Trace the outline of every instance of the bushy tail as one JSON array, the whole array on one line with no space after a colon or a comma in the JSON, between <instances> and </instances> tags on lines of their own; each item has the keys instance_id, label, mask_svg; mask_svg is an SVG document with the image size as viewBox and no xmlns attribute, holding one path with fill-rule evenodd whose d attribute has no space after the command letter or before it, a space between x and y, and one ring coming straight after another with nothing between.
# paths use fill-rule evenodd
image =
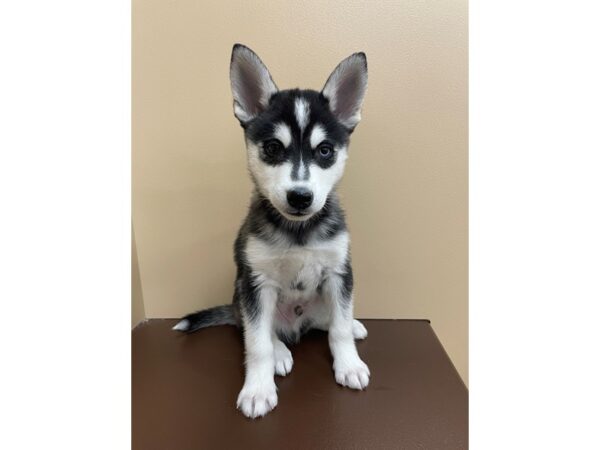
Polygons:
<instances>
[{"instance_id":1,"label":"bushy tail","mask_svg":"<svg viewBox=\"0 0 600 450\"><path fill-rule=\"evenodd\" d=\"M221 325L239 325L239 323L234 310L233 305L221 305L189 314L182 318L172 329L175 330L190 333L203 328Z\"/></svg>"}]
</instances>

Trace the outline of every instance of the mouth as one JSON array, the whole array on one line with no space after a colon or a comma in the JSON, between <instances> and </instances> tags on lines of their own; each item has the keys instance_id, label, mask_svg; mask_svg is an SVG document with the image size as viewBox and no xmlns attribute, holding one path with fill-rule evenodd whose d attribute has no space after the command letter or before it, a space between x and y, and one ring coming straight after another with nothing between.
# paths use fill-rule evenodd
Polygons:
<instances>
[{"instance_id":1,"label":"mouth","mask_svg":"<svg viewBox=\"0 0 600 450\"><path fill-rule=\"evenodd\" d=\"M307 216L308 214L307 212L299 211L288 211L288 215L289 214L296 217L300 217Z\"/></svg>"},{"instance_id":2,"label":"mouth","mask_svg":"<svg viewBox=\"0 0 600 450\"><path fill-rule=\"evenodd\" d=\"M306 211L294 210L285 210L283 215L289 219L287 220L298 221L302 221L306 220L312 216L311 212Z\"/></svg>"}]
</instances>

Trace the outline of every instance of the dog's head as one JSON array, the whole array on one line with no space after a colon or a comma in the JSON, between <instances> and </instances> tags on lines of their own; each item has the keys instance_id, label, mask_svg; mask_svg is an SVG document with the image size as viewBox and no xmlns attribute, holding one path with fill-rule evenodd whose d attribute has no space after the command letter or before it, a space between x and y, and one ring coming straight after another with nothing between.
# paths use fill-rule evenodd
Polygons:
<instances>
[{"instance_id":1,"label":"dog's head","mask_svg":"<svg viewBox=\"0 0 600 450\"><path fill-rule=\"evenodd\" d=\"M330 75L321 92L310 90L279 90L266 67L253 51L237 43L233 48L230 71L231 84L234 101L234 113L244 129L248 156L249 171L258 191L288 220L301 221L308 219L323 208L332 190L342 177L348 150L349 137L361 118L360 112L367 84L367 64L365 53L356 53L343 60Z\"/></svg>"}]
</instances>

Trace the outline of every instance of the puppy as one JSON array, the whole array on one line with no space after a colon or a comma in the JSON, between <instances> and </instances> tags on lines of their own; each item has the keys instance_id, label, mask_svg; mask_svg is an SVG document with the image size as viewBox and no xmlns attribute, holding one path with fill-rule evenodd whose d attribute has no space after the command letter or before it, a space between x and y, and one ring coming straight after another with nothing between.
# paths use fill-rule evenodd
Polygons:
<instances>
[{"instance_id":1,"label":"puppy","mask_svg":"<svg viewBox=\"0 0 600 450\"><path fill-rule=\"evenodd\" d=\"M261 417L276 407L278 400L274 375L286 376L290 372L294 361L286 344L297 342L301 335L311 329L327 330L336 382L353 389L365 389L369 383L370 371L358 354L354 340L367 337L366 327L353 318L353 278L350 254L350 241L343 213L336 192L348 155L349 138L361 118L361 108L367 85L367 61L364 53L356 53L343 60L330 75L321 91L293 89L279 90L265 65L253 51L239 43L232 50L230 73L234 112L244 131L249 172L254 186L248 213L236 239L234 249L237 273L232 304L212 308L187 315L173 329L190 333L205 327L227 324L241 326L244 333L246 377L236 405L249 418Z\"/></svg>"}]
</instances>

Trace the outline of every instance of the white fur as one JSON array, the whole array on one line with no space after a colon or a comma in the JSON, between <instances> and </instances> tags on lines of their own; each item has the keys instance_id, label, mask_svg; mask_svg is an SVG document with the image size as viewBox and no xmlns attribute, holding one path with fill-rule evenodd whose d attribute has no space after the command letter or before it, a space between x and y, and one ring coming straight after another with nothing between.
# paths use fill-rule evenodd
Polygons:
<instances>
[{"instance_id":1,"label":"white fur","mask_svg":"<svg viewBox=\"0 0 600 450\"><path fill-rule=\"evenodd\" d=\"M288 162L274 166L269 165L263 162L260 158L260 147L249 141L247 143L248 168L255 181L261 193L274 203L277 208L285 207L287 201L285 189L281 186L283 184L289 185L291 180L292 163ZM284 203L279 202L280 198Z\"/></svg>"},{"instance_id":2,"label":"white fur","mask_svg":"<svg viewBox=\"0 0 600 450\"><path fill-rule=\"evenodd\" d=\"M370 372L367 365L361 360L358 354L354 340L353 329L354 325L353 312L353 301L349 302L350 307L342 308L341 289L342 280L338 277L333 277L328 279L327 288L327 292L330 297L332 306L331 317L328 334L330 349L332 353L334 361L333 367L337 383L354 389L363 389L367 387L369 383Z\"/></svg>"},{"instance_id":3,"label":"white fur","mask_svg":"<svg viewBox=\"0 0 600 450\"><path fill-rule=\"evenodd\" d=\"M306 163L305 165L302 156L302 154L300 154L300 160L298 172L298 179L301 180L306 180L307 170Z\"/></svg>"},{"instance_id":4,"label":"white fur","mask_svg":"<svg viewBox=\"0 0 600 450\"><path fill-rule=\"evenodd\" d=\"M284 343L279 340L276 336L273 336L274 354L275 369L275 373L280 376L285 376L290 373L293 366L293 359L290 350L286 347Z\"/></svg>"},{"instance_id":5,"label":"white fur","mask_svg":"<svg viewBox=\"0 0 600 450\"><path fill-rule=\"evenodd\" d=\"M274 137L278 139L286 148L289 147L292 141L292 136L291 131L289 126L282 121L275 126L274 131Z\"/></svg>"},{"instance_id":6,"label":"white fur","mask_svg":"<svg viewBox=\"0 0 600 450\"><path fill-rule=\"evenodd\" d=\"M310 107L306 99L302 98L296 98L295 103L295 115L297 122L302 134L308 123L310 118Z\"/></svg>"},{"instance_id":7,"label":"white fur","mask_svg":"<svg viewBox=\"0 0 600 450\"><path fill-rule=\"evenodd\" d=\"M307 167L304 163L302 159L302 157L300 157L300 163L298 173L298 177L301 181L302 180L306 179L307 173Z\"/></svg>"},{"instance_id":8,"label":"white fur","mask_svg":"<svg viewBox=\"0 0 600 450\"><path fill-rule=\"evenodd\" d=\"M346 231L328 240L311 240L304 246L290 245L285 239L272 244L252 236L249 237L246 245L245 254L248 263L252 268L254 273L260 277L261 284L280 289L284 295L290 295L290 286L295 280L304 283L306 296L312 294L321 280L322 271L343 273L345 263L349 248L349 235Z\"/></svg>"},{"instance_id":9,"label":"white fur","mask_svg":"<svg viewBox=\"0 0 600 450\"><path fill-rule=\"evenodd\" d=\"M311 147L314 149L322 142L326 139L327 135L325 130L322 125L321 125L317 123L313 127L311 131L310 140Z\"/></svg>"},{"instance_id":10,"label":"white fur","mask_svg":"<svg viewBox=\"0 0 600 450\"><path fill-rule=\"evenodd\" d=\"M234 106L234 114L240 121L245 122L251 120L254 116L246 112L239 104L235 103Z\"/></svg>"},{"instance_id":11,"label":"white fur","mask_svg":"<svg viewBox=\"0 0 600 450\"><path fill-rule=\"evenodd\" d=\"M190 324L189 320L185 319L183 319L175 325L172 329L172 330L181 331L185 331L189 329Z\"/></svg>"},{"instance_id":12,"label":"white fur","mask_svg":"<svg viewBox=\"0 0 600 450\"><path fill-rule=\"evenodd\" d=\"M352 330L354 339L359 340L365 339L368 335L367 329L366 328L362 323L355 319L354 318L352 325Z\"/></svg>"},{"instance_id":13,"label":"white fur","mask_svg":"<svg viewBox=\"0 0 600 450\"><path fill-rule=\"evenodd\" d=\"M246 417L256 418L264 415L276 407L278 400L274 378L275 368L274 347L272 335L272 326L277 294L274 288L264 287L259 290L259 300L261 307L261 313L256 323L248 321L244 329L244 338L246 354L246 375L244 385L238 396L237 406Z\"/></svg>"},{"instance_id":14,"label":"white fur","mask_svg":"<svg viewBox=\"0 0 600 450\"><path fill-rule=\"evenodd\" d=\"M291 177L293 168L291 162L287 162L274 166L264 163L260 158L260 147L248 140L247 144L248 156L248 168L254 179L261 193L289 220L298 221L298 218L288 214L287 191L297 187L305 187L313 192L313 203L307 211L306 219L320 210L324 205L330 192L342 177L347 157L347 147L341 147L334 149L337 153L336 164L324 170L314 163L310 165L310 179L302 181L294 181Z\"/></svg>"},{"instance_id":15,"label":"white fur","mask_svg":"<svg viewBox=\"0 0 600 450\"><path fill-rule=\"evenodd\" d=\"M348 156L346 147L340 147L333 150L337 152L337 157L336 161L331 167L324 169L315 164L310 165L310 178L306 184L313 193L314 200L311 209L315 212L319 211L324 205L330 192L341 179L344 171L346 161Z\"/></svg>"}]
</instances>

